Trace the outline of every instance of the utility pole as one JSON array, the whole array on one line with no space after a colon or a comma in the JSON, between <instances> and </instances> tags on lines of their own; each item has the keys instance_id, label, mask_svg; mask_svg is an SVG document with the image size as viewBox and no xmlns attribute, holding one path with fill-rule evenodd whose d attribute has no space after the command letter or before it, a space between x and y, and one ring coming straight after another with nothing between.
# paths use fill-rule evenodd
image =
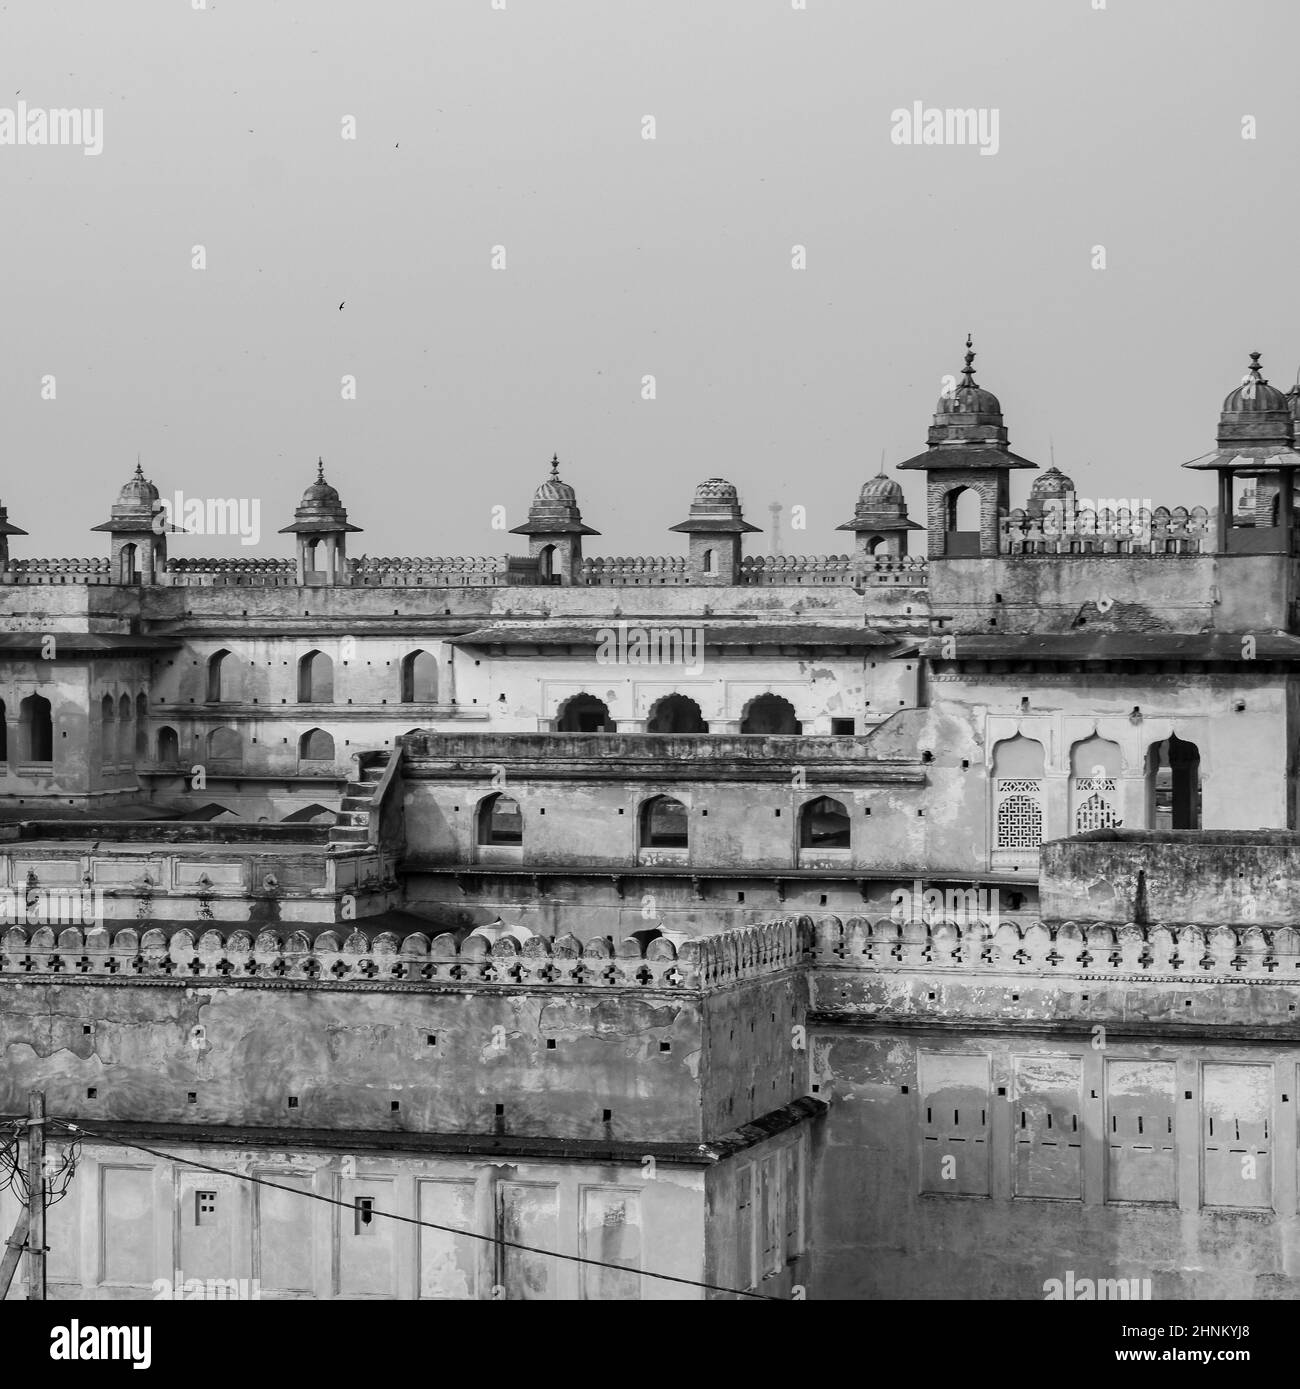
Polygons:
<instances>
[{"instance_id":1,"label":"utility pole","mask_svg":"<svg viewBox=\"0 0 1300 1389\"><path fill-rule=\"evenodd\" d=\"M45 1151L45 1096L43 1091L33 1088L29 1093L27 1186L28 1196L28 1300L46 1300Z\"/></svg>"}]
</instances>

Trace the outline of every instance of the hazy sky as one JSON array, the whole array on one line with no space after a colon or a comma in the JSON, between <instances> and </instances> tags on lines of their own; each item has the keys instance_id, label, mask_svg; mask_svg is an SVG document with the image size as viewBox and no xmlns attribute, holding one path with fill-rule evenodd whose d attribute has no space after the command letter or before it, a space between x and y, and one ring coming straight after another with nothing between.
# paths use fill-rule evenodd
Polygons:
<instances>
[{"instance_id":1,"label":"hazy sky","mask_svg":"<svg viewBox=\"0 0 1300 1389\"><path fill-rule=\"evenodd\" d=\"M261 498L264 554L292 553L283 526L321 454L357 525L356 555L498 553L527 547L489 528L494 505L518 525L555 449L603 554L685 553L685 537L670 535L701 479L719 474L739 485L749 519L767 530L770 501L807 508L808 531L785 538L791 553L839 552L861 482L921 449L944 374L958 371L965 332L975 334L980 382L1001 397L1015 450L1046 467L1050 443L1082 493L1211 505L1212 482L1177 466L1212 447L1219 405L1257 349L1273 382L1289 385L1300 363L1294 264L1300 167L1300 5L1283 0L993 0L645 0L356 0L9 0L0 7L0 106L103 108L103 152L0 145L3 451L0 498L30 534L15 555L108 554L107 536L91 535L140 455L162 492ZM890 112L914 104L998 109L1000 150L893 145ZM182 537L172 554L251 553L232 540ZM915 516L924 480L902 474ZM357 400L340 399L343 375L356 376ZM794 244L807 247L807 270L790 268ZM207 270L191 269L193 245L206 247Z\"/></svg>"}]
</instances>

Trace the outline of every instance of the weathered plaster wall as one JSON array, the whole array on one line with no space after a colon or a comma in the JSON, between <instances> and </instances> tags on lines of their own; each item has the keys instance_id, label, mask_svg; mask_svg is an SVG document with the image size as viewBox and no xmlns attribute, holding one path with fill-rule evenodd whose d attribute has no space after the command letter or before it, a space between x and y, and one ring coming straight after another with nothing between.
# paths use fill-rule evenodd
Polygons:
<instances>
[{"instance_id":1,"label":"weathered plaster wall","mask_svg":"<svg viewBox=\"0 0 1300 1389\"><path fill-rule=\"evenodd\" d=\"M45 1087L50 1111L68 1118L295 1127L680 1141L703 1139L698 1074L702 1029L698 1006L685 997L618 991L527 993L507 990L376 992L364 986L211 988L169 983L107 985L6 982L0 983L0 1112L19 1112L32 1085Z\"/></svg>"}]
</instances>

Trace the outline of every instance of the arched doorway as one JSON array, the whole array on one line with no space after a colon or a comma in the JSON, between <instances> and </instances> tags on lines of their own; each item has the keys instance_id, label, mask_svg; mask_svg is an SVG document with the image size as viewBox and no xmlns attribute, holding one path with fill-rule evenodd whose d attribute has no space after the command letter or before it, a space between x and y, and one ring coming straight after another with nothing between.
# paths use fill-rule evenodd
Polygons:
<instances>
[{"instance_id":1,"label":"arched doorway","mask_svg":"<svg viewBox=\"0 0 1300 1389\"><path fill-rule=\"evenodd\" d=\"M561 705L556 722L556 731L572 733L599 733L616 731L607 706L603 701L585 692L573 696Z\"/></svg>"},{"instance_id":2,"label":"arched doorway","mask_svg":"<svg viewBox=\"0 0 1300 1389\"><path fill-rule=\"evenodd\" d=\"M1188 830L1200 829L1202 824L1202 804L1199 747L1171 733L1169 738L1149 746L1147 758L1148 804L1149 808L1148 822L1151 829Z\"/></svg>"},{"instance_id":3,"label":"arched doorway","mask_svg":"<svg viewBox=\"0 0 1300 1389\"><path fill-rule=\"evenodd\" d=\"M704 734L709 731L699 706L693 699L674 692L658 700L651 709L646 731L650 733L671 734Z\"/></svg>"},{"instance_id":4,"label":"arched doorway","mask_svg":"<svg viewBox=\"0 0 1300 1389\"><path fill-rule=\"evenodd\" d=\"M802 726L790 701L773 693L766 693L749 702L745 710L740 725L740 733L745 734L789 735L802 733Z\"/></svg>"}]
</instances>

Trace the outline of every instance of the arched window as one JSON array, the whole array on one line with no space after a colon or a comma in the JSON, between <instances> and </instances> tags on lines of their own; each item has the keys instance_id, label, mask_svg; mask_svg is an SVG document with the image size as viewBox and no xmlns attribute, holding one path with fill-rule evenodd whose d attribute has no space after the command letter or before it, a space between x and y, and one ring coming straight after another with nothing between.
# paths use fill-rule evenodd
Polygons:
<instances>
[{"instance_id":1,"label":"arched window","mask_svg":"<svg viewBox=\"0 0 1300 1389\"><path fill-rule=\"evenodd\" d=\"M639 824L639 846L643 848L679 848L684 849L688 847L688 829L687 808L681 801L665 796L658 796L646 801L641 808Z\"/></svg>"},{"instance_id":2,"label":"arched window","mask_svg":"<svg viewBox=\"0 0 1300 1389\"><path fill-rule=\"evenodd\" d=\"M1147 756L1148 819L1149 827L1155 829L1189 830L1201 828L1202 816L1199 748L1172 733L1168 739L1150 746Z\"/></svg>"},{"instance_id":3,"label":"arched window","mask_svg":"<svg viewBox=\"0 0 1300 1389\"><path fill-rule=\"evenodd\" d=\"M512 797L498 793L486 798L480 803L477 820L477 843L482 846L522 845L522 817L519 805Z\"/></svg>"},{"instance_id":4,"label":"arched window","mask_svg":"<svg viewBox=\"0 0 1300 1389\"><path fill-rule=\"evenodd\" d=\"M962 486L949 491L944 498L944 516L945 528L944 543L945 553L956 556L967 555L978 555L980 551L981 521L981 506L979 494L972 487Z\"/></svg>"},{"instance_id":5,"label":"arched window","mask_svg":"<svg viewBox=\"0 0 1300 1389\"><path fill-rule=\"evenodd\" d=\"M884 537L877 535L869 537L866 543L866 552L873 556L880 552L881 548L884 544Z\"/></svg>"},{"instance_id":6,"label":"arched window","mask_svg":"<svg viewBox=\"0 0 1300 1389\"><path fill-rule=\"evenodd\" d=\"M1042 744L1021 734L997 744L994 750L994 848L1018 856L1036 854L1043 837L1043 781L1045 758Z\"/></svg>"},{"instance_id":7,"label":"arched window","mask_svg":"<svg viewBox=\"0 0 1300 1389\"><path fill-rule=\"evenodd\" d=\"M850 845L850 821L848 811L842 802L833 798L823 796L806 803L801 809L799 820L799 844L802 849L848 849Z\"/></svg>"},{"instance_id":8,"label":"arched window","mask_svg":"<svg viewBox=\"0 0 1300 1389\"><path fill-rule=\"evenodd\" d=\"M160 763L171 763L179 761L179 741L177 731L169 726L162 726L157 733L157 758Z\"/></svg>"},{"instance_id":9,"label":"arched window","mask_svg":"<svg viewBox=\"0 0 1300 1389\"><path fill-rule=\"evenodd\" d=\"M335 745L333 737L327 731L317 728L308 731L301 736L299 743L299 757L304 760L323 761L332 761L335 756Z\"/></svg>"},{"instance_id":10,"label":"arched window","mask_svg":"<svg viewBox=\"0 0 1300 1389\"><path fill-rule=\"evenodd\" d=\"M540 548L537 555L539 580L544 583L549 583L553 576L555 545L548 544Z\"/></svg>"},{"instance_id":11,"label":"arched window","mask_svg":"<svg viewBox=\"0 0 1300 1389\"><path fill-rule=\"evenodd\" d=\"M298 702L319 703L333 703L333 663L330 657L319 651L311 651L301 658L298 669Z\"/></svg>"},{"instance_id":12,"label":"arched window","mask_svg":"<svg viewBox=\"0 0 1300 1389\"><path fill-rule=\"evenodd\" d=\"M211 731L207 738L207 757L210 762L238 762L241 757L241 745L239 736L235 728L223 727Z\"/></svg>"},{"instance_id":13,"label":"arched window","mask_svg":"<svg viewBox=\"0 0 1300 1389\"><path fill-rule=\"evenodd\" d=\"M1119 816L1118 781L1122 763L1119 745L1110 740L1095 735L1074 745L1071 751L1071 802L1073 809L1073 828L1076 833L1119 826L1122 822Z\"/></svg>"},{"instance_id":14,"label":"arched window","mask_svg":"<svg viewBox=\"0 0 1300 1389\"><path fill-rule=\"evenodd\" d=\"M692 699L676 692L659 699L651 709L646 732L665 734L704 734L709 731L698 704Z\"/></svg>"},{"instance_id":15,"label":"arched window","mask_svg":"<svg viewBox=\"0 0 1300 1389\"><path fill-rule=\"evenodd\" d=\"M717 574L716 552L711 548L704 550L702 558L703 562L703 573L707 575Z\"/></svg>"},{"instance_id":16,"label":"arched window","mask_svg":"<svg viewBox=\"0 0 1300 1389\"><path fill-rule=\"evenodd\" d=\"M30 762L47 763L53 761L53 727L50 701L43 696L32 694L23 699L20 704L20 748L22 760Z\"/></svg>"},{"instance_id":17,"label":"arched window","mask_svg":"<svg viewBox=\"0 0 1300 1389\"><path fill-rule=\"evenodd\" d=\"M112 696L106 693L101 700L101 761L104 766L116 765L117 751L116 726L116 705Z\"/></svg>"},{"instance_id":18,"label":"arched window","mask_svg":"<svg viewBox=\"0 0 1300 1389\"><path fill-rule=\"evenodd\" d=\"M407 655L402 661L401 674L401 697L403 702L416 702L437 703L438 672L436 658L426 651L418 650Z\"/></svg>"},{"instance_id":19,"label":"arched window","mask_svg":"<svg viewBox=\"0 0 1300 1389\"><path fill-rule=\"evenodd\" d=\"M117 761L119 766L124 767L131 765L134 744L133 719L133 707L131 698L124 693L120 698L118 708L117 741Z\"/></svg>"},{"instance_id":20,"label":"arched window","mask_svg":"<svg viewBox=\"0 0 1300 1389\"><path fill-rule=\"evenodd\" d=\"M794 708L789 700L768 692L756 698L747 705L741 720L740 733L747 734L787 735L802 733L802 723L796 718Z\"/></svg>"},{"instance_id":21,"label":"arched window","mask_svg":"<svg viewBox=\"0 0 1300 1389\"><path fill-rule=\"evenodd\" d=\"M148 705L147 696L143 693L139 693L135 702L135 757L137 762L141 762L147 759L148 753L147 727L148 713Z\"/></svg>"},{"instance_id":22,"label":"arched window","mask_svg":"<svg viewBox=\"0 0 1300 1389\"><path fill-rule=\"evenodd\" d=\"M615 732L615 727L606 704L590 694L580 693L565 701L558 712L557 731L575 733Z\"/></svg>"},{"instance_id":23,"label":"arched window","mask_svg":"<svg viewBox=\"0 0 1300 1389\"><path fill-rule=\"evenodd\" d=\"M140 584L141 579L138 564L138 548L133 542L123 545L119 553L119 582L124 585Z\"/></svg>"},{"instance_id":24,"label":"arched window","mask_svg":"<svg viewBox=\"0 0 1300 1389\"><path fill-rule=\"evenodd\" d=\"M229 696L223 688L223 669L227 659L231 653L227 650L223 649L210 656L207 667L207 701L212 703L221 702Z\"/></svg>"}]
</instances>

